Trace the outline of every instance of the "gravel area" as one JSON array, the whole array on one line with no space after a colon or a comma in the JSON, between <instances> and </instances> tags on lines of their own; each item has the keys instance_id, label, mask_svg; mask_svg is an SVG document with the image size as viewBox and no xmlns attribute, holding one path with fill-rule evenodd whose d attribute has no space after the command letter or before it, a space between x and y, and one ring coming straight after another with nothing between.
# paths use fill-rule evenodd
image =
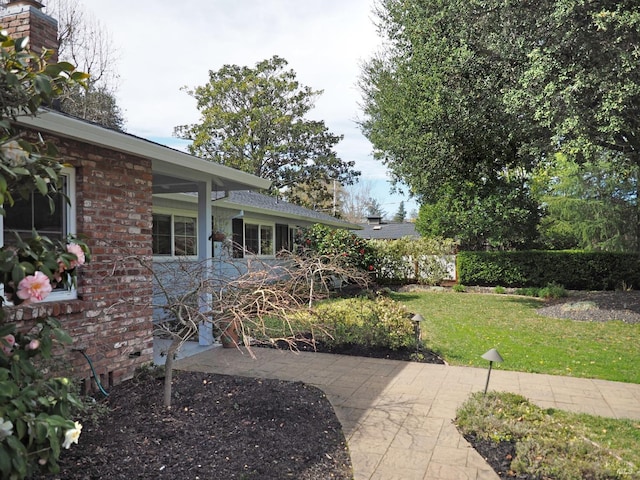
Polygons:
<instances>
[{"instance_id":1,"label":"gravel area","mask_svg":"<svg viewBox=\"0 0 640 480\"><path fill-rule=\"evenodd\" d=\"M599 322L619 320L628 323L640 323L640 291L601 291L593 292L571 291L567 297L548 301L544 307L538 309L538 313L545 316L570 319L580 321L595 321Z\"/></svg>"}]
</instances>

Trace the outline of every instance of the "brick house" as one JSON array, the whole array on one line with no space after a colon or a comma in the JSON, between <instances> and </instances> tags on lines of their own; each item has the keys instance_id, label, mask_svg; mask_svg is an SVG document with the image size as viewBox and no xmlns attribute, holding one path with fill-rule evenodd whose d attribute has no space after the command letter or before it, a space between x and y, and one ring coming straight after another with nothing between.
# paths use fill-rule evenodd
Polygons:
<instances>
[{"instance_id":1,"label":"brick house","mask_svg":"<svg viewBox=\"0 0 640 480\"><path fill-rule=\"evenodd\" d=\"M73 339L73 348L82 349L92 361L103 386L109 387L131 377L136 368L153 361L153 274L139 264L139 259L156 262L174 259L185 240L195 249L185 253L196 261L212 261L214 222L226 219L229 228L245 215L242 242L249 241L257 223L259 236L271 231L273 247L283 246L282 234L289 242L291 229L319 222L348 229L354 226L324 215L247 191L269 188L269 180L204 160L135 136L113 130L50 109L43 109L37 117L21 117L17 123L26 136L39 135L57 145L64 168L65 191L70 203L60 201L54 215L43 214L44 208L35 196L19 208L11 208L6 218L0 217L0 245L15 230L28 235L33 228L53 238L62 238L68 233L83 234L92 253L92 262L79 269L77 289L55 291L42 303L7 309L7 318L26 329L37 317L56 316ZM29 35L32 50L38 52L42 47L55 50L57 46L57 22L42 12L40 2L33 0L13 0L0 7L0 25L16 38ZM72 350L65 359L65 373L81 380L86 389L93 389L90 368L82 354ZM274 251L264 253L263 257L276 257Z\"/></svg>"},{"instance_id":2,"label":"brick house","mask_svg":"<svg viewBox=\"0 0 640 480\"><path fill-rule=\"evenodd\" d=\"M23 117L17 122L26 135L38 134L57 145L64 165L65 190L70 202L61 202L54 216L44 215L37 198L32 198L17 216L4 218L1 242L14 230L30 232L33 226L51 236L60 238L69 232L85 235L93 256L92 262L80 268L77 289L52 292L47 302L7 309L7 316L24 329L35 317L54 316L60 319L64 329L73 337L73 348L83 348L92 361L103 385L110 386L132 376L135 369L153 359L153 328L151 307L141 307L152 295L152 276L134 257L150 259L152 255L152 212L154 191L191 193L197 196L198 242L203 246L201 256L211 249L211 188L232 190L268 188L268 181L233 169L215 164L134 136L112 130L50 110L43 110L38 117ZM41 11L39 1L11 1L0 12L0 24L17 38L29 33L34 52L43 47L56 48L56 22ZM89 387L91 372L81 353L71 351L65 361L66 373L80 379Z\"/></svg>"}]
</instances>

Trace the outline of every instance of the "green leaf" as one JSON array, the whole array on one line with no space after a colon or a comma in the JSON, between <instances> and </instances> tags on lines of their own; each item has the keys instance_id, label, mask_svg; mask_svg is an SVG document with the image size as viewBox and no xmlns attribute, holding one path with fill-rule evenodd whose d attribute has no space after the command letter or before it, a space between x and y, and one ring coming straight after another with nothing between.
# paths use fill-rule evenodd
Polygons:
<instances>
[{"instance_id":1,"label":"green leaf","mask_svg":"<svg viewBox=\"0 0 640 480\"><path fill-rule=\"evenodd\" d=\"M11 276L13 281L16 285L25 277L25 270L23 266L19 264L15 264L12 270Z\"/></svg>"},{"instance_id":2,"label":"green leaf","mask_svg":"<svg viewBox=\"0 0 640 480\"><path fill-rule=\"evenodd\" d=\"M20 439L24 438L28 430L26 422L19 418L14 423L15 428L18 439Z\"/></svg>"},{"instance_id":3,"label":"green leaf","mask_svg":"<svg viewBox=\"0 0 640 480\"><path fill-rule=\"evenodd\" d=\"M12 172L16 175L30 175L31 172L25 168L21 167L14 167L16 168L12 168Z\"/></svg>"},{"instance_id":4,"label":"green leaf","mask_svg":"<svg viewBox=\"0 0 640 480\"><path fill-rule=\"evenodd\" d=\"M16 52L20 52L24 50L28 47L29 39L29 37L24 37L14 40L14 47L16 51Z\"/></svg>"},{"instance_id":5,"label":"green leaf","mask_svg":"<svg viewBox=\"0 0 640 480\"><path fill-rule=\"evenodd\" d=\"M2 473L1 478L9 478L10 476L12 466L11 465L11 459L15 452L10 451L3 443L0 443L0 473Z\"/></svg>"},{"instance_id":6,"label":"green leaf","mask_svg":"<svg viewBox=\"0 0 640 480\"><path fill-rule=\"evenodd\" d=\"M47 195L48 189L47 184L43 178L39 176L34 176L33 179L39 192L43 195Z\"/></svg>"},{"instance_id":7,"label":"green leaf","mask_svg":"<svg viewBox=\"0 0 640 480\"><path fill-rule=\"evenodd\" d=\"M47 97L51 96L52 92L52 88L50 78L44 75L37 75L34 81L35 87L37 92Z\"/></svg>"},{"instance_id":8,"label":"green leaf","mask_svg":"<svg viewBox=\"0 0 640 480\"><path fill-rule=\"evenodd\" d=\"M70 344L73 342L72 338L65 330L57 328L55 328L52 333L55 338L60 342L66 344Z\"/></svg>"}]
</instances>

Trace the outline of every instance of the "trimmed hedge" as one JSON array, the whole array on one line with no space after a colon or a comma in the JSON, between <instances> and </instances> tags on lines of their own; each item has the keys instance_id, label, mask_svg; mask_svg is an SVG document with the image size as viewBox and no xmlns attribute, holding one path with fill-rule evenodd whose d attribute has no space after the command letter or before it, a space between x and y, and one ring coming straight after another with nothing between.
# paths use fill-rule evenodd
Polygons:
<instances>
[{"instance_id":1,"label":"trimmed hedge","mask_svg":"<svg viewBox=\"0 0 640 480\"><path fill-rule=\"evenodd\" d=\"M458 279L461 284L468 285L518 287L537 287L554 283L572 290L611 290L627 287L640 288L640 255L624 253L566 251L517 251L475 252L465 251L458 254L457 259Z\"/></svg>"}]
</instances>

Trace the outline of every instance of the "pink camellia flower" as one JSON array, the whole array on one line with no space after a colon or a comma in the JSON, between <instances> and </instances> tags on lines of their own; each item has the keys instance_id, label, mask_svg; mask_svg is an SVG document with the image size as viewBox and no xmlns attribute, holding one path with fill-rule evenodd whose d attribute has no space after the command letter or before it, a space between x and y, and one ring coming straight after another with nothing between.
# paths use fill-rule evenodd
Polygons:
<instances>
[{"instance_id":1,"label":"pink camellia flower","mask_svg":"<svg viewBox=\"0 0 640 480\"><path fill-rule=\"evenodd\" d=\"M26 350L37 350L40 346L40 341L37 339L33 339L25 346Z\"/></svg>"},{"instance_id":2,"label":"pink camellia flower","mask_svg":"<svg viewBox=\"0 0 640 480\"><path fill-rule=\"evenodd\" d=\"M38 302L43 300L52 292L52 287L49 278L43 273L38 271L33 275L28 276L21 280L18 286L17 296L22 300Z\"/></svg>"},{"instance_id":3,"label":"pink camellia flower","mask_svg":"<svg viewBox=\"0 0 640 480\"><path fill-rule=\"evenodd\" d=\"M67 245L67 252L72 254L76 256L78 260L71 261L71 268L74 268L76 266L82 266L85 262L85 253L79 245L71 243Z\"/></svg>"},{"instance_id":4,"label":"pink camellia flower","mask_svg":"<svg viewBox=\"0 0 640 480\"><path fill-rule=\"evenodd\" d=\"M15 337L11 334L9 334L3 337L2 336L2 341L0 343L2 349L6 355L10 354L12 349L15 344Z\"/></svg>"}]
</instances>

